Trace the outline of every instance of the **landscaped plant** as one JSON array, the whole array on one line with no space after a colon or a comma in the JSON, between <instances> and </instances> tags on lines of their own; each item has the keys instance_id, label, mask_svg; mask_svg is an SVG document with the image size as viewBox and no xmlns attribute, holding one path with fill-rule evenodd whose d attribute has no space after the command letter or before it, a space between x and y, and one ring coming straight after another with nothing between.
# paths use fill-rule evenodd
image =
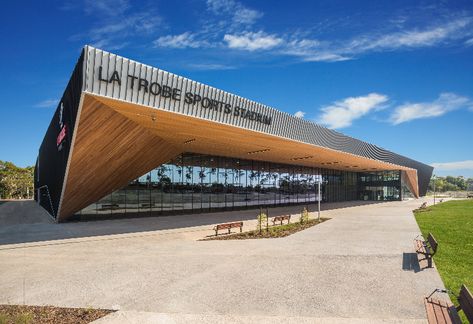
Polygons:
<instances>
[{"instance_id":1,"label":"landscaped plant","mask_svg":"<svg viewBox=\"0 0 473 324\"><path fill-rule=\"evenodd\" d=\"M305 206L301 213L300 222L302 224L307 223L309 220L309 213L307 208Z\"/></svg>"},{"instance_id":2,"label":"landscaped plant","mask_svg":"<svg viewBox=\"0 0 473 324\"><path fill-rule=\"evenodd\" d=\"M260 234L261 233L263 229L269 230L268 229L268 215L261 211L260 212L257 217L257 230Z\"/></svg>"}]
</instances>

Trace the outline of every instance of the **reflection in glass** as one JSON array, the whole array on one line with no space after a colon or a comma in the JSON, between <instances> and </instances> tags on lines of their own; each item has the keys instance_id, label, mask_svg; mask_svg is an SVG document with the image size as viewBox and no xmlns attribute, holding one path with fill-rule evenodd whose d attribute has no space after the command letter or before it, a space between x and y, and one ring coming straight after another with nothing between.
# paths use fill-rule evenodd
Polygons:
<instances>
[{"instance_id":1,"label":"reflection in glass","mask_svg":"<svg viewBox=\"0 0 473 324\"><path fill-rule=\"evenodd\" d=\"M184 153L131 182L125 187L106 196L82 210L79 215L86 217L102 217L117 215L129 217L196 212L197 213L221 210L235 210L260 206L268 206L315 203L317 196L317 186L314 175L322 175L324 181L321 187L323 202L329 202L353 200L400 200L405 190L399 171L352 172L240 159L213 156L191 153Z\"/></svg>"}]
</instances>

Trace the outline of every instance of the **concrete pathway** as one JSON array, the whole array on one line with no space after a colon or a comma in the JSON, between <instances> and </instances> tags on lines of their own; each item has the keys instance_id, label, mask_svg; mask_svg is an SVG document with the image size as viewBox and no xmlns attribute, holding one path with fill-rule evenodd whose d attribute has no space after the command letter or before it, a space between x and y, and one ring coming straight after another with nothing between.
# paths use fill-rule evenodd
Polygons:
<instances>
[{"instance_id":1,"label":"concrete pathway","mask_svg":"<svg viewBox=\"0 0 473 324\"><path fill-rule=\"evenodd\" d=\"M195 322L299 322L315 323L328 322L351 323L382 322L389 323L426 321L422 298L433 290L443 286L436 269L419 269L414 262L413 238L420 233L411 211L423 202L422 200L383 203L354 207L344 207L325 211L323 216L333 218L319 225L285 238L276 239L233 241L196 241L212 233L212 223L221 222L223 218L236 218L234 214L193 215L179 218L173 217L68 224L31 224L31 229L22 224L21 231L11 225L0 249L0 303L112 308L121 310L102 319L98 323ZM74 231L72 235L57 236L58 229ZM34 229L38 226L49 231L51 239ZM28 239L18 239L22 230ZM178 228L179 221L185 223L187 227ZM197 221L201 215L205 221Z\"/></svg>"}]
</instances>

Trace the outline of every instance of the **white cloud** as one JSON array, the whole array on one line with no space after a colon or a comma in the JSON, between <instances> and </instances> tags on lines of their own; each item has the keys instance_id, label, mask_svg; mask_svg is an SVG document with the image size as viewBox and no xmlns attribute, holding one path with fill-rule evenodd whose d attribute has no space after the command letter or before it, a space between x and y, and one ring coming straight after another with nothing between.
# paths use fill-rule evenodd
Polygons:
<instances>
[{"instance_id":1,"label":"white cloud","mask_svg":"<svg viewBox=\"0 0 473 324\"><path fill-rule=\"evenodd\" d=\"M289 55L299 57L304 61L317 61L332 62L348 60L365 53L400 50L424 47L430 47L460 39L472 34L468 29L472 24L473 20L472 16L464 18L459 18L448 23L440 24L435 24L429 27L422 29L404 29L400 31L367 35L359 35L347 40L336 39L328 41L322 41L305 37L301 38L296 36L285 41L285 45L280 51L281 54ZM465 42L465 45L473 45L473 39Z\"/></svg>"},{"instance_id":2,"label":"white cloud","mask_svg":"<svg viewBox=\"0 0 473 324\"><path fill-rule=\"evenodd\" d=\"M255 10L246 8L238 8L235 12L233 18L233 22L237 24L248 25L250 25L263 16L263 14Z\"/></svg>"},{"instance_id":3,"label":"white cloud","mask_svg":"<svg viewBox=\"0 0 473 324\"><path fill-rule=\"evenodd\" d=\"M303 56L303 60L307 62L335 62L344 61L352 59L352 58L348 56L325 52L326 53L323 52L319 53L313 53L309 55Z\"/></svg>"},{"instance_id":4,"label":"white cloud","mask_svg":"<svg viewBox=\"0 0 473 324\"><path fill-rule=\"evenodd\" d=\"M254 23L263 16L263 13L253 9L248 8L239 2L232 0L207 0L207 6L208 10L214 14L219 16L224 15L231 16L231 20L234 25L250 25Z\"/></svg>"},{"instance_id":5,"label":"white cloud","mask_svg":"<svg viewBox=\"0 0 473 324\"><path fill-rule=\"evenodd\" d=\"M349 44L347 50L356 53L371 51L392 50L406 48L423 47L430 47L445 41L462 37L458 32L468 26L473 20L470 18L461 18L448 23L434 26L421 30L417 29L413 30L403 30L401 31L379 36L367 36L354 39Z\"/></svg>"},{"instance_id":6,"label":"white cloud","mask_svg":"<svg viewBox=\"0 0 473 324\"><path fill-rule=\"evenodd\" d=\"M286 55L300 58L304 61L333 62L349 60L359 55L371 52L393 51L424 47L431 47L461 39L473 35L468 30L473 21L472 17L454 19L447 23L438 23L422 29L406 29L399 31L366 35L359 35L347 40L337 39L326 41L311 38L304 34L302 38L299 34L286 35L268 34L262 31L256 32L246 32L242 34L225 34L224 40L230 48L252 51L274 49L270 54L279 55ZM464 43L468 46L473 44L473 38Z\"/></svg>"},{"instance_id":7,"label":"white cloud","mask_svg":"<svg viewBox=\"0 0 473 324\"><path fill-rule=\"evenodd\" d=\"M232 65L217 64L209 63L192 63L194 64L189 64L189 67L196 70L228 70L235 69L236 67Z\"/></svg>"},{"instance_id":8,"label":"white cloud","mask_svg":"<svg viewBox=\"0 0 473 324\"><path fill-rule=\"evenodd\" d=\"M463 161L453 162L435 163L432 163L431 166L435 168L437 172L438 171L442 171L461 170L473 170L473 160L467 160Z\"/></svg>"},{"instance_id":9,"label":"white cloud","mask_svg":"<svg viewBox=\"0 0 473 324\"><path fill-rule=\"evenodd\" d=\"M155 16L151 13L141 12L132 14L110 18L109 20L98 26L90 29L89 35L95 42L103 39L119 39L128 36L150 34L161 24L161 19L159 16Z\"/></svg>"},{"instance_id":10,"label":"white cloud","mask_svg":"<svg viewBox=\"0 0 473 324\"><path fill-rule=\"evenodd\" d=\"M59 101L58 99L46 99L34 105L34 107L43 108L47 108L56 107Z\"/></svg>"},{"instance_id":11,"label":"white cloud","mask_svg":"<svg viewBox=\"0 0 473 324\"><path fill-rule=\"evenodd\" d=\"M207 10L214 16L206 17L205 21L200 30L193 32L188 31L177 35L169 35L161 36L153 42L156 47L163 47L179 49L192 48L215 48L223 46L222 37L236 48L240 46L251 51L257 49L269 48L275 40L271 39L271 35L266 35L262 32L254 33L248 32L241 35L231 35L236 30L244 30L252 24L258 19L264 15L260 12L246 7L239 2L232 0L207 0ZM242 43L246 36L246 48Z\"/></svg>"},{"instance_id":12,"label":"white cloud","mask_svg":"<svg viewBox=\"0 0 473 324\"><path fill-rule=\"evenodd\" d=\"M297 118L304 118L304 117L306 113L302 111L298 111L293 115Z\"/></svg>"},{"instance_id":13,"label":"white cloud","mask_svg":"<svg viewBox=\"0 0 473 324\"><path fill-rule=\"evenodd\" d=\"M383 108L383 106L388 100L388 96L376 93L371 93L365 96L355 97L349 97L335 102L331 105L321 108L322 112L319 118L319 122L331 128L341 128L350 126L354 120L358 119L372 111Z\"/></svg>"},{"instance_id":14,"label":"white cloud","mask_svg":"<svg viewBox=\"0 0 473 324\"><path fill-rule=\"evenodd\" d=\"M169 35L160 37L154 41L154 45L157 47L180 48L180 49L185 48L198 48L209 44L206 41L196 40L196 35L189 32L186 32L179 35Z\"/></svg>"},{"instance_id":15,"label":"white cloud","mask_svg":"<svg viewBox=\"0 0 473 324\"><path fill-rule=\"evenodd\" d=\"M84 9L86 13L91 14L100 13L100 15L117 16L123 14L130 6L128 0L84 0Z\"/></svg>"},{"instance_id":16,"label":"white cloud","mask_svg":"<svg viewBox=\"0 0 473 324\"><path fill-rule=\"evenodd\" d=\"M270 35L260 31L258 32L248 32L238 35L233 35L227 34L224 36L224 40L227 44L229 48L251 51L260 50L267 50L275 47L281 44L283 40L275 35Z\"/></svg>"},{"instance_id":17,"label":"white cloud","mask_svg":"<svg viewBox=\"0 0 473 324\"><path fill-rule=\"evenodd\" d=\"M207 8L215 14L228 13L232 11L235 6L235 1L231 0L207 0Z\"/></svg>"},{"instance_id":18,"label":"white cloud","mask_svg":"<svg viewBox=\"0 0 473 324\"><path fill-rule=\"evenodd\" d=\"M473 107L473 103L469 98L456 95L452 93L441 93L437 99L431 102L411 103L407 103L400 106L396 107L390 118L391 123L395 125L417 119L439 117L451 111L462 108L469 108Z\"/></svg>"},{"instance_id":19,"label":"white cloud","mask_svg":"<svg viewBox=\"0 0 473 324\"><path fill-rule=\"evenodd\" d=\"M312 39L305 39L307 38L289 40L281 51L281 53L288 55L300 57L305 61L317 62L320 61L330 62L341 61L350 59L349 57L338 54L333 53L329 50L327 50L327 43Z\"/></svg>"},{"instance_id":20,"label":"white cloud","mask_svg":"<svg viewBox=\"0 0 473 324\"><path fill-rule=\"evenodd\" d=\"M82 33L71 36L69 40L85 42L101 48L109 50L114 50L122 48L128 45L133 37L140 37L153 34L162 23L162 18L159 16L154 7L144 8L134 11L128 0L84 0L83 5L80 4L86 14L100 18L94 20L94 24L87 30Z\"/></svg>"},{"instance_id":21,"label":"white cloud","mask_svg":"<svg viewBox=\"0 0 473 324\"><path fill-rule=\"evenodd\" d=\"M466 46L472 46L473 44L473 38L466 40L465 43Z\"/></svg>"}]
</instances>

